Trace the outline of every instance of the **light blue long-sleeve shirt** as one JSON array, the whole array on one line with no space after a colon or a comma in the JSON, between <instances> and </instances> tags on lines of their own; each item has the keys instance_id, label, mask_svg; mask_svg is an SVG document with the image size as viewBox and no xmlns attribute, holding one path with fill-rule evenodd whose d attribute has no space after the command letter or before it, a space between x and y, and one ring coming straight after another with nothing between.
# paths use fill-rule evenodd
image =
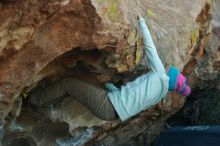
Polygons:
<instances>
[{"instance_id":1,"label":"light blue long-sleeve shirt","mask_svg":"<svg viewBox=\"0 0 220 146\"><path fill-rule=\"evenodd\" d=\"M157 53L157 51L147 26L146 27L145 20L141 17L138 23L140 31L141 32L143 36L144 52L148 59L149 65L149 69L150 67L151 71L137 78L133 81L132 82L128 82L125 86L121 86L121 88L120 89L116 88L113 84L107 84L107 88L110 89L108 93L108 95L113 105L121 120L123 121L152 106L153 105L157 104L163 97L165 97L168 91L168 86L169 78L166 74L164 67Z\"/></svg>"}]
</instances>

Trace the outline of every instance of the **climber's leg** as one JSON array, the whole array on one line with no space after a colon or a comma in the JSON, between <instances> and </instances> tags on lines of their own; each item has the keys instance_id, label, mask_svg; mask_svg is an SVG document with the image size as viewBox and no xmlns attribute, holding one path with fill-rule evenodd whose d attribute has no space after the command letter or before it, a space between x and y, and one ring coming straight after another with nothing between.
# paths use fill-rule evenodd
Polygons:
<instances>
[{"instance_id":1,"label":"climber's leg","mask_svg":"<svg viewBox=\"0 0 220 146\"><path fill-rule=\"evenodd\" d=\"M117 115L113 106L110 100L107 95L107 92L104 90L82 81L72 78L65 78L55 83L51 85L50 85L46 88L30 96L29 102L38 106L40 106L46 104L52 103L56 100L60 99L63 96L67 94L71 95L73 97L83 105L85 106L93 113L98 117L104 120L113 120L117 118Z\"/></svg>"},{"instance_id":2,"label":"climber's leg","mask_svg":"<svg viewBox=\"0 0 220 146\"><path fill-rule=\"evenodd\" d=\"M98 117L101 119L106 120L113 120L117 119L117 115L115 110L110 100L107 95L107 92L104 90L100 88L94 86L83 81L78 80L73 78L65 78L63 81L63 87L66 91L68 93L83 105L85 106L93 113Z\"/></svg>"},{"instance_id":3,"label":"climber's leg","mask_svg":"<svg viewBox=\"0 0 220 146\"><path fill-rule=\"evenodd\" d=\"M31 94L28 100L28 102L29 102L35 105L40 106L47 104L51 104L56 102L58 100L63 99L61 98L67 94L63 88L63 80L59 80L61 81L58 81L50 85L49 85L45 88L35 93Z\"/></svg>"}]
</instances>

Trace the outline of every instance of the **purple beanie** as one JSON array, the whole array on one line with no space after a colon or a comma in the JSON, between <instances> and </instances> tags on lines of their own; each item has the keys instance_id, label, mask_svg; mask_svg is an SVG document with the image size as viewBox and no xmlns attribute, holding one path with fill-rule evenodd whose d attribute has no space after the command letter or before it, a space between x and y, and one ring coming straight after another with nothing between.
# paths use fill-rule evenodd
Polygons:
<instances>
[{"instance_id":1,"label":"purple beanie","mask_svg":"<svg viewBox=\"0 0 220 146\"><path fill-rule=\"evenodd\" d=\"M180 73L176 67L172 66L170 67L169 67L167 71L167 75L169 76L169 90L172 91L178 92L180 94L185 96L189 96L191 92L191 91L190 87L186 85L186 81L187 81L185 77Z\"/></svg>"}]
</instances>

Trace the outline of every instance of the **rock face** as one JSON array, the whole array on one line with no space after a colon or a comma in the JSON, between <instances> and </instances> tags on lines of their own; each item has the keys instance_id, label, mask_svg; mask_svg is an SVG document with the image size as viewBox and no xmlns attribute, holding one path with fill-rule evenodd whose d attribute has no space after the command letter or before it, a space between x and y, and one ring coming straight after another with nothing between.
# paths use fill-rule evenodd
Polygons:
<instances>
[{"instance_id":1,"label":"rock face","mask_svg":"<svg viewBox=\"0 0 220 146\"><path fill-rule=\"evenodd\" d=\"M142 42L137 29L136 11L139 11L146 20L163 63L166 67L171 64L176 66L189 75L194 71L195 66L199 63L196 70L201 69L200 65L204 62L204 48L207 53L216 55L216 51L219 51L219 15L216 7L220 5L218 0L208 1L210 0L178 0L174 1L164 0L140 0L132 1L126 0L122 1L118 0L56 0L52 1L46 0L4 0L0 2L0 112L0 122L5 128L10 127L9 123L19 115L21 107L21 94L26 94L43 79L48 78L51 82L63 76L76 75L79 69L72 69L82 61L90 72L95 72L94 77L102 82L110 81L117 82L126 82L126 78L122 78L124 74L128 73L132 75L146 69L146 59L143 55ZM133 125L145 122L145 129L151 127L181 107L185 98L179 100L177 95L170 94L158 107L157 117L146 121L146 117L155 117L155 108L145 112L138 118L128 121L127 125ZM57 116L59 119L54 119L50 113L46 115L53 121L63 121L69 123L71 131L76 127L87 126L88 119L84 118L84 125L74 117L68 117L69 109L66 115L65 110L61 110L67 118ZM208 60L213 67L213 74L219 69L219 55L213 60ZM92 117L89 126L100 125L109 125L105 121L101 121ZM214 10L212 24L210 25L210 21L209 12ZM213 33L209 35L209 31L212 25L214 25ZM137 134L141 131L139 126L134 133ZM106 134L99 134L99 140ZM190 80L191 84L195 83L192 77ZM86 112L78 112L79 116L85 113ZM119 125L117 120L114 125ZM208 41L208 37L213 38ZM208 42L208 47L204 46ZM203 71L199 72L199 77ZM108 130L113 126L109 126Z\"/></svg>"},{"instance_id":2,"label":"rock face","mask_svg":"<svg viewBox=\"0 0 220 146\"><path fill-rule=\"evenodd\" d=\"M210 34L209 39L205 47L204 54L205 54L202 59L198 62L198 65L195 70L197 75L201 80L205 81L210 80L214 80L218 78L220 71L220 30L220 12L217 10L219 5L220 5L220 1L216 0L212 1L213 10L212 13L212 19L211 23L212 27ZM202 88L204 85L199 86Z\"/></svg>"}]
</instances>

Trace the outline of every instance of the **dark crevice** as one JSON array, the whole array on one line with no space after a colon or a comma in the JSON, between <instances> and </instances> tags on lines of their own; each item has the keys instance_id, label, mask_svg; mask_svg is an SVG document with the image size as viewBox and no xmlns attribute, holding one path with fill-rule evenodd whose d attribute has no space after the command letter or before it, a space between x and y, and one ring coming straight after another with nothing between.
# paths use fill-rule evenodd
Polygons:
<instances>
[{"instance_id":1,"label":"dark crevice","mask_svg":"<svg viewBox=\"0 0 220 146\"><path fill-rule=\"evenodd\" d=\"M220 110L219 112L220 104L220 92L218 88L218 84L216 80L211 81L206 81L208 85L210 82L214 83L212 85L202 89L198 88L193 89L192 93L187 99L182 109L181 109L171 117L167 120L167 122L171 127L176 126L183 126L204 125L219 125L220 123Z\"/></svg>"}]
</instances>

